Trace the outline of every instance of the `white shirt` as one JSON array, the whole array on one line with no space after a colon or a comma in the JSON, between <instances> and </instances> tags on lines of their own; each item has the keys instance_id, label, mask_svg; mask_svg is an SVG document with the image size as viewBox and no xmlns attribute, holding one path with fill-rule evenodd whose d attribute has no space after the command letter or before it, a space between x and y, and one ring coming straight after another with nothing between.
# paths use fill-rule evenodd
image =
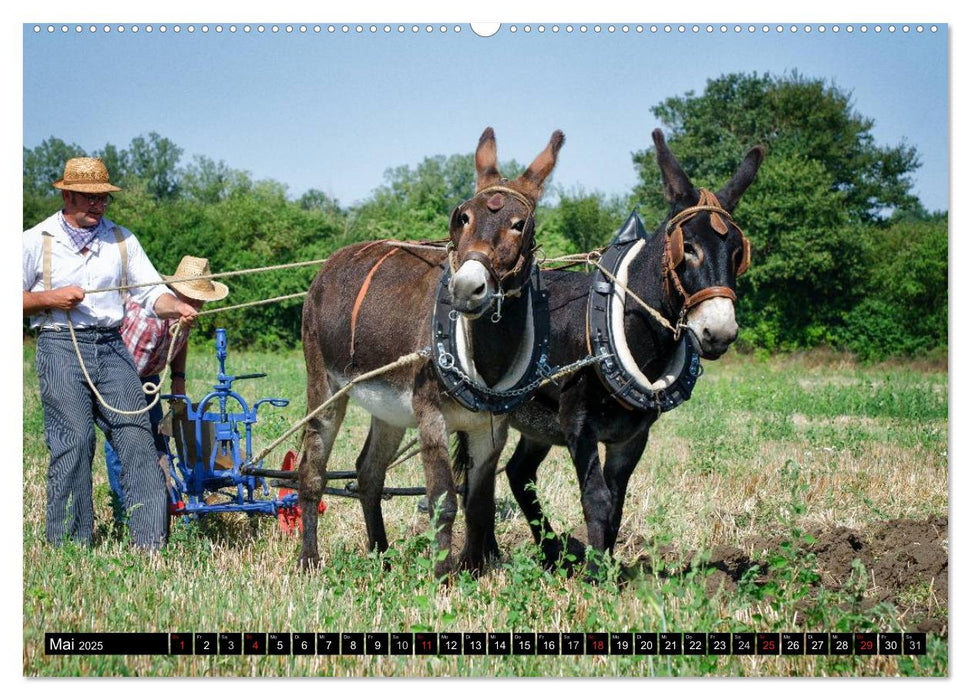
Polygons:
<instances>
[{"instance_id":1,"label":"white shirt","mask_svg":"<svg viewBox=\"0 0 971 700\"><path fill-rule=\"evenodd\" d=\"M23 290L29 292L45 291L43 280L43 254L42 231L53 235L51 250L51 281L52 289L75 284L86 291L113 287L121 285L121 254L113 233L114 223L104 218L105 225L89 245L87 254L76 253L55 214L23 233ZM158 285L132 288L129 292L136 301L154 314L154 305L158 298L168 291L163 281L133 234L125 228L117 226L126 241L128 261L128 284L132 285L158 281ZM119 328L124 317L124 302L120 291L85 294L84 298L71 312L71 320L76 329L99 327L104 328ZM50 320L47 312L32 316L30 322L31 328L67 328L66 311L50 310Z\"/></svg>"}]
</instances>

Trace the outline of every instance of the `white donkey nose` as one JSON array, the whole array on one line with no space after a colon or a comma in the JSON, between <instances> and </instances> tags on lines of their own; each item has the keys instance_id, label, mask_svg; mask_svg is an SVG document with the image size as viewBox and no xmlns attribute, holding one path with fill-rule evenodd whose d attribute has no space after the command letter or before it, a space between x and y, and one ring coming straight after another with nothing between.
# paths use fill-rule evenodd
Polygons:
<instances>
[{"instance_id":1,"label":"white donkey nose","mask_svg":"<svg viewBox=\"0 0 971 700\"><path fill-rule=\"evenodd\" d=\"M738 335L738 329L733 302L727 298L717 297L703 302L688 313L687 324L697 338L701 341L703 350L718 355L723 354L736 339Z\"/></svg>"},{"instance_id":2,"label":"white donkey nose","mask_svg":"<svg viewBox=\"0 0 971 700\"><path fill-rule=\"evenodd\" d=\"M477 309L484 305L489 295L489 275L485 267L481 262L474 260L469 260L462 265L452 278L449 285L454 305L461 310L470 310Z\"/></svg>"}]
</instances>

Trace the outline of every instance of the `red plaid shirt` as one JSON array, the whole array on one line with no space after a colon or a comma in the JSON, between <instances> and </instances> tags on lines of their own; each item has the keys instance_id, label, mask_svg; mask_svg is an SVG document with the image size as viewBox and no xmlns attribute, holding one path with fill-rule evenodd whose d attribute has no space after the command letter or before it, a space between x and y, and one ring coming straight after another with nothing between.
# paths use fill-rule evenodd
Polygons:
<instances>
[{"instance_id":1,"label":"red plaid shirt","mask_svg":"<svg viewBox=\"0 0 971 700\"><path fill-rule=\"evenodd\" d=\"M173 322L153 316L143 307L130 298L125 305L125 314L121 330L122 338L135 361L135 365L140 377L158 374L164 369L172 339L170 333ZM187 341L188 332L181 332L176 342L172 356L176 357L185 345Z\"/></svg>"}]
</instances>

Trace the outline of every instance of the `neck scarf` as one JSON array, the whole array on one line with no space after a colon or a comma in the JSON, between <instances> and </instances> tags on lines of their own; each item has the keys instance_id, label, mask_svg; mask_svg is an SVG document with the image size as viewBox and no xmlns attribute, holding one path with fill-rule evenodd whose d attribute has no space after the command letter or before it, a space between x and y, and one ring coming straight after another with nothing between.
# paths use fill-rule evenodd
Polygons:
<instances>
[{"instance_id":1,"label":"neck scarf","mask_svg":"<svg viewBox=\"0 0 971 700\"><path fill-rule=\"evenodd\" d=\"M97 235L104 221L103 217L96 226L90 227L75 227L68 223L63 214L63 211L58 212L59 217L59 221L63 231L67 234L76 252L79 252L88 246Z\"/></svg>"}]
</instances>

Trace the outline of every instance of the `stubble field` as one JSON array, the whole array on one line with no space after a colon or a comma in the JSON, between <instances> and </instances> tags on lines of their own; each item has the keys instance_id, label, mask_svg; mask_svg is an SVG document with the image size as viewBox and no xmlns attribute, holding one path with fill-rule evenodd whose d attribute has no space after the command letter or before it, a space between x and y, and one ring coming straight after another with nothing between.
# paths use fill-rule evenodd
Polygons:
<instances>
[{"instance_id":1,"label":"stubble field","mask_svg":"<svg viewBox=\"0 0 971 700\"><path fill-rule=\"evenodd\" d=\"M393 549L382 558L366 552L361 507L352 499L328 497L319 532L323 568L310 575L296 571L297 539L281 532L273 519L226 515L193 524L176 523L169 546L158 557L138 554L113 530L100 436L94 470L96 526L95 547L51 547L43 541L47 458L31 340L23 351L24 674L29 676L118 675L163 676L851 676L947 676L948 594L948 383L943 366L894 364L863 367L837 355L758 358L731 353L720 362L708 362L691 401L659 420L631 482L615 559L598 582L543 569L502 473L497 478L497 536L503 555L479 579L462 573L443 586L431 577L428 519L413 498L394 498L383 506ZM105 632L819 632L919 631L927 633L927 656L411 656L46 656L42 636L51 631ZM291 399L286 409L264 409L256 433L256 450L268 444L305 413L303 359L299 352L274 355L231 350L227 370L237 374L266 371L269 377L240 384L248 400L272 395ZM585 539L576 478L566 450L555 448L540 472L539 494L558 531ZM329 468L350 470L367 433L367 415L352 404ZM188 393L199 397L210 388L217 364L209 348L195 347L190 354ZM421 467L415 457L388 473L390 486L422 486ZM265 460L266 468L279 468L283 447ZM462 540L462 517L457 521L458 547Z\"/></svg>"}]
</instances>

